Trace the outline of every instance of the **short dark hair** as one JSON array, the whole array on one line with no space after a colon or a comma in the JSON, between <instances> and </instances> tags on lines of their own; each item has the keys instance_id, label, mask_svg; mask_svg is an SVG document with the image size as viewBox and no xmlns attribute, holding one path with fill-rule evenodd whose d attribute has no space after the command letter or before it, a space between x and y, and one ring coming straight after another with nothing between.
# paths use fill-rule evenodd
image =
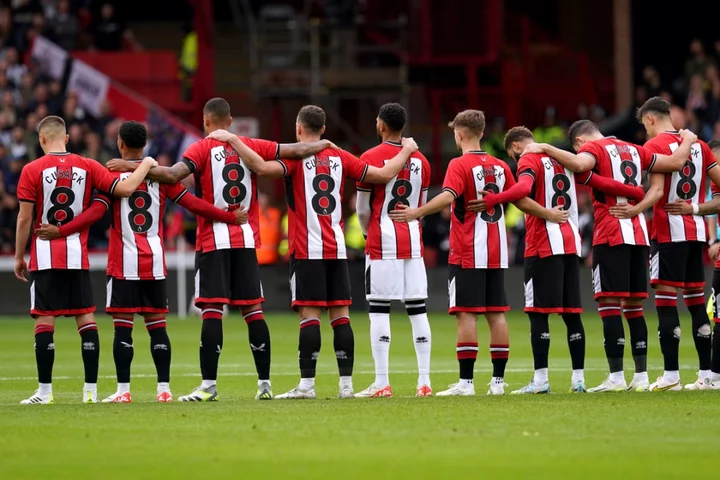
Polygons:
<instances>
[{"instance_id":1,"label":"short dark hair","mask_svg":"<svg viewBox=\"0 0 720 480\"><path fill-rule=\"evenodd\" d=\"M229 103L225 99L218 97L209 100L205 105L203 111L204 115L213 117L217 120L225 120L231 116Z\"/></svg>"},{"instance_id":2,"label":"short dark hair","mask_svg":"<svg viewBox=\"0 0 720 480\"><path fill-rule=\"evenodd\" d=\"M595 123L590 120L585 119L574 122L571 126L568 131L568 135L571 145L575 145L577 137L584 135L587 135L592 133L599 132L599 129Z\"/></svg>"},{"instance_id":3,"label":"short dark hair","mask_svg":"<svg viewBox=\"0 0 720 480\"><path fill-rule=\"evenodd\" d=\"M394 132L402 132L404 129L407 122L407 115L403 106L398 103L386 103L380 107L378 118L384 122L388 127L388 128Z\"/></svg>"},{"instance_id":4,"label":"short dark hair","mask_svg":"<svg viewBox=\"0 0 720 480\"><path fill-rule=\"evenodd\" d=\"M712 151L719 150L720 150L720 140L717 140L715 139L708 142L708 146Z\"/></svg>"},{"instance_id":5,"label":"short dark hair","mask_svg":"<svg viewBox=\"0 0 720 480\"><path fill-rule=\"evenodd\" d=\"M297 118L298 122L313 133L320 133L325 125L326 119L326 115L323 109L314 105L306 105L299 110Z\"/></svg>"},{"instance_id":6,"label":"short dark hair","mask_svg":"<svg viewBox=\"0 0 720 480\"><path fill-rule=\"evenodd\" d=\"M670 103L661 97L656 96L647 100L642 106L637 109L636 115L636 119L641 122L643 117L649 113L653 113L665 116L670 116L670 111L671 107Z\"/></svg>"},{"instance_id":7,"label":"short dark hair","mask_svg":"<svg viewBox=\"0 0 720 480\"><path fill-rule=\"evenodd\" d=\"M119 132L120 139L128 148L135 149L140 149L145 147L147 140L147 131L144 125L136 121L127 121L121 125Z\"/></svg>"},{"instance_id":8,"label":"short dark hair","mask_svg":"<svg viewBox=\"0 0 720 480\"><path fill-rule=\"evenodd\" d=\"M504 147L506 151L509 150L513 142L521 141L527 139L534 139L533 133L529 129L524 126L517 126L510 129L506 134L504 138Z\"/></svg>"},{"instance_id":9,"label":"short dark hair","mask_svg":"<svg viewBox=\"0 0 720 480\"><path fill-rule=\"evenodd\" d=\"M479 137L483 134L486 125L484 113L479 110L464 110L456 115L453 121L448 124L450 128L464 128L468 130L473 134Z\"/></svg>"}]
</instances>

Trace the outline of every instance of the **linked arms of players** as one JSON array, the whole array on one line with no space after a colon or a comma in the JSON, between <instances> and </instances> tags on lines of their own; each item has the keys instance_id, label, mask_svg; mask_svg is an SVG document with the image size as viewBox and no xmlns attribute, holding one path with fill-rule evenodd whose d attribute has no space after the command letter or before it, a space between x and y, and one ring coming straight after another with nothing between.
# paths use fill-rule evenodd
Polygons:
<instances>
[{"instance_id":1,"label":"linked arms of players","mask_svg":"<svg viewBox=\"0 0 720 480\"><path fill-rule=\"evenodd\" d=\"M155 166L148 172L147 177L151 180L164 184L175 184L187 177L191 174L190 168L184 162L179 162L170 167ZM108 162L107 167L110 171L119 172L133 172L138 168L138 164L124 160L118 159L114 159Z\"/></svg>"},{"instance_id":2,"label":"linked arms of players","mask_svg":"<svg viewBox=\"0 0 720 480\"><path fill-rule=\"evenodd\" d=\"M650 186L645 196L640 202L635 205L628 203L623 203L617 204L609 208L609 213L616 218L625 219L633 218L651 207L662 197L664 189L665 175L657 173L649 175L650 182Z\"/></svg>"}]
</instances>

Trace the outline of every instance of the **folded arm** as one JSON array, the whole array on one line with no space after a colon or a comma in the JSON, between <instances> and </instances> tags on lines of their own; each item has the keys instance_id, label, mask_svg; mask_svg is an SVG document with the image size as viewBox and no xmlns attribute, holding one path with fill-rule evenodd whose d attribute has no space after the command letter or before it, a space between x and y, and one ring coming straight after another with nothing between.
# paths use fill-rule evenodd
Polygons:
<instances>
[{"instance_id":1,"label":"folded arm","mask_svg":"<svg viewBox=\"0 0 720 480\"><path fill-rule=\"evenodd\" d=\"M237 223L237 217L234 212L222 210L207 202L198 198L189 192L187 192L175 200L176 203L196 215L217 222L232 224Z\"/></svg>"},{"instance_id":2,"label":"folded arm","mask_svg":"<svg viewBox=\"0 0 720 480\"><path fill-rule=\"evenodd\" d=\"M627 185L618 181L589 172L576 175L576 180L584 184L589 186L595 190L614 196L618 196L625 197L640 201L644 198L645 193L642 187L638 186Z\"/></svg>"}]
</instances>

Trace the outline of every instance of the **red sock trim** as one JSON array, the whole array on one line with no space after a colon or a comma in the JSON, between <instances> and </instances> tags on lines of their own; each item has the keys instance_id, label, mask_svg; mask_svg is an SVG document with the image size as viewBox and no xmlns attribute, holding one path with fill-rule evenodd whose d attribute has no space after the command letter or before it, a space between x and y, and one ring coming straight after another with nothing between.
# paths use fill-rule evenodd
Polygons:
<instances>
[{"instance_id":1,"label":"red sock trim","mask_svg":"<svg viewBox=\"0 0 720 480\"><path fill-rule=\"evenodd\" d=\"M349 317L345 316L341 317L339 317L335 319L331 320L331 327L334 328L341 325L347 324L351 323Z\"/></svg>"},{"instance_id":2,"label":"red sock trim","mask_svg":"<svg viewBox=\"0 0 720 480\"><path fill-rule=\"evenodd\" d=\"M478 353L478 343L466 342L460 342L462 343L457 343L456 352L458 360L469 359L476 360Z\"/></svg>"},{"instance_id":3,"label":"red sock trim","mask_svg":"<svg viewBox=\"0 0 720 480\"><path fill-rule=\"evenodd\" d=\"M719 324L720 324L720 318L715 318L713 319L714 323Z\"/></svg>"},{"instance_id":4,"label":"red sock trim","mask_svg":"<svg viewBox=\"0 0 720 480\"><path fill-rule=\"evenodd\" d=\"M79 327L78 328L78 333L82 334L83 332L87 331L98 330L97 324L94 322L86 324L85 324Z\"/></svg>"},{"instance_id":5,"label":"red sock trim","mask_svg":"<svg viewBox=\"0 0 720 480\"><path fill-rule=\"evenodd\" d=\"M509 356L509 351L510 347L509 344L490 344L490 353L492 359L507 359Z\"/></svg>"},{"instance_id":6,"label":"red sock trim","mask_svg":"<svg viewBox=\"0 0 720 480\"><path fill-rule=\"evenodd\" d=\"M35 327L34 334L36 335L42 333L48 332L50 333L54 333L54 327L51 325L39 325Z\"/></svg>"},{"instance_id":7,"label":"red sock trim","mask_svg":"<svg viewBox=\"0 0 720 480\"><path fill-rule=\"evenodd\" d=\"M686 306L705 305L704 290L696 290L692 291L685 291L683 296Z\"/></svg>"},{"instance_id":8,"label":"red sock trim","mask_svg":"<svg viewBox=\"0 0 720 480\"><path fill-rule=\"evenodd\" d=\"M248 313L244 315L244 319L248 324L254 321L264 320L263 310L257 310Z\"/></svg>"},{"instance_id":9,"label":"red sock trim","mask_svg":"<svg viewBox=\"0 0 720 480\"><path fill-rule=\"evenodd\" d=\"M655 293L655 303L656 307L677 307L677 295L673 294Z\"/></svg>"},{"instance_id":10,"label":"red sock trim","mask_svg":"<svg viewBox=\"0 0 720 480\"><path fill-rule=\"evenodd\" d=\"M312 326L320 326L320 320L316 318L308 318L300 321L300 329Z\"/></svg>"},{"instance_id":11,"label":"red sock trim","mask_svg":"<svg viewBox=\"0 0 720 480\"><path fill-rule=\"evenodd\" d=\"M166 318L164 317L159 317L161 318L156 318L151 320L145 319L145 324L147 331L151 331L156 329L165 328L166 328Z\"/></svg>"},{"instance_id":12,"label":"red sock trim","mask_svg":"<svg viewBox=\"0 0 720 480\"><path fill-rule=\"evenodd\" d=\"M469 359L476 359L478 354L479 353L475 350L471 350L473 351L458 351L457 354L457 358L458 360Z\"/></svg>"},{"instance_id":13,"label":"red sock trim","mask_svg":"<svg viewBox=\"0 0 720 480\"><path fill-rule=\"evenodd\" d=\"M607 303L603 304L599 304L598 309L599 315L603 318L611 316L621 316L621 311L620 304L612 304Z\"/></svg>"},{"instance_id":14,"label":"red sock trim","mask_svg":"<svg viewBox=\"0 0 720 480\"><path fill-rule=\"evenodd\" d=\"M623 314L627 320L643 317L644 315L642 306L634 306L632 307L623 308Z\"/></svg>"},{"instance_id":15,"label":"red sock trim","mask_svg":"<svg viewBox=\"0 0 720 480\"><path fill-rule=\"evenodd\" d=\"M209 320L222 320L223 315L223 311L222 307L218 308L206 308L202 310L202 321Z\"/></svg>"},{"instance_id":16,"label":"red sock trim","mask_svg":"<svg viewBox=\"0 0 720 480\"><path fill-rule=\"evenodd\" d=\"M132 319L116 317L113 317L113 324L115 328L128 328L132 329L134 325L134 321Z\"/></svg>"}]
</instances>

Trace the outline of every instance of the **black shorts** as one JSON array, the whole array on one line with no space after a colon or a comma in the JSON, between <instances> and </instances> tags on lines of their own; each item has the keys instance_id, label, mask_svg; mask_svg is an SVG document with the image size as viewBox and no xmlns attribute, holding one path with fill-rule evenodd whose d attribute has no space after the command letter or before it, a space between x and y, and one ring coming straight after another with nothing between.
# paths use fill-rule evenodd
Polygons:
<instances>
[{"instance_id":1,"label":"black shorts","mask_svg":"<svg viewBox=\"0 0 720 480\"><path fill-rule=\"evenodd\" d=\"M258 263L255 249L249 248L237 248L233 249L225 249L208 252L196 252L195 305L201 308L207 304L214 304L238 306L246 306L260 304L264 301Z\"/></svg>"},{"instance_id":2,"label":"black shorts","mask_svg":"<svg viewBox=\"0 0 720 480\"><path fill-rule=\"evenodd\" d=\"M168 306L166 280L127 280L115 278L108 276L106 282L107 299L106 304L106 313L148 314L153 313L168 313Z\"/></svg>"},{"instance_id":3,"label":"black shorts","mask_svg":"<svg viewBox=\"0 0 720 480\"><path fill-rule=\"evenodd\" d=\"M704 271L704 254L705 242L695 241L659 243L654 240L651 245L650 266L650 282L652 286L659 285L665 285L677 288L688 289L695 289L704 288L705 284Z\"/></svg>"},{"instance_id":4,"label":"black shorts","mask_svg":"<svg viewBox=\"0 0 720 480\"><path fill-rule=\"evenodd\" d=\"M612 246L605 244L593 246L593 287L595 300L605 297L634 298L647 298L648 268L648 247L635 245L620 245Z\"/></svg>"},{"instance_id":5,"label":"black shorts","mask_svg":"<svg viewBox=\"0 0 720 480\"><path fill-rule=\"evenodd\" d=\"M347 260L342 259L336 260L318 260L296 259L291 255L290 264L290 285L292 297L292 308L296 310L300 306L323 307L349 306L352 302L350 279Z\"/></svg>"},{"instance_id":6,"label":"black shorts","mask_svg":"<svg viewBox=\"0 0 720 480\"><path fill-rule=\"evenodd\" d=\"M75 316L95 312L95 306L92 285L89 272L85 270L69 270L51 269L32 272L30 289L31 305L31 313L32 317L45 316Z\"/></svg>"},{"instance_id":7,"label":"black shorts","mask_svg":"<svg viewBox=\"0 0 720 480\"><path fill-rule=\"evenodd\" d=\"M720 269L716 268L713 273L712 286L712 293L711 297L713 308L713 317L714 323L720 323L720 316L718 310L720 306L718 304L720 301Z\"/></svg>"},{"instance_id":8,"label":"black shorts","mask_svg":"<svg viewBox=\"0 0 720 480\"><path fill-rule=\"evenodd\" d=\"M525 258L525 312L552 313L582 313L579 259L576 255L554 255L543 258L537 256Z\"/></svg>"},{"instance_id":9,"label":"black shorts","mask_svg":"<svg viewBox=\"0 0 720 480\"><path fill-rule=\"evenodd\" d=\"M504 312L509 310L504 287L504 269L467 269L460 266L450 264L448 271L449 314L460 312L480 313L495 312Z\"/></svg>"}]
</instances>

